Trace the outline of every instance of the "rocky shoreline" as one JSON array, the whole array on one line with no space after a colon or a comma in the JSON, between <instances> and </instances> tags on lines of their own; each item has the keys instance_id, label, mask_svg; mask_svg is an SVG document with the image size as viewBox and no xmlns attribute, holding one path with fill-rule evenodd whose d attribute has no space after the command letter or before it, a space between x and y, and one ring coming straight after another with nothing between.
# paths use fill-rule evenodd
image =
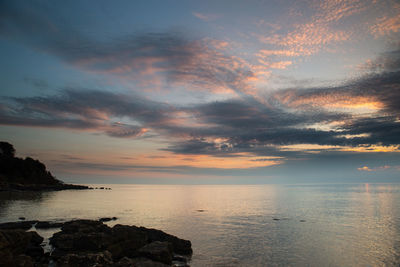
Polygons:
<instances>
[{"instance_id":1,"label":"rocky shoreline","mask_svg":"<svg viewBox=\"0 0 400 267\"><path fill-rule=\"evenodd\" d=\"M110 227L102 222L118 219L114 218L102 218L98 220L75 220L66 222L32 221L9 222L0 224L0 266L83 266L94 266L99 267L103 266L124 267L132 266L141 267L189 266L188 261L192 253L191 242L166 233L160 230L148 228L118 224ZM43 238L34 229L49 228L61 228L50 239L51 251L45 253L43 246Z\"/></svg>"},{"instance_id":2,"label":"rocky shoreline","mask_svg":"<svg viewBox=\"0 0 400 267\"><path fill-rule=\"evenodd\" d=\"M59 184L48 184L50 185L42 184L15 184L9 183L7 184L0 184L0 191L51 191L72 190L81 190L94 189L94 188L87 186L82 185L66 184L61 183Z\"/></svg>"}]
</instances>

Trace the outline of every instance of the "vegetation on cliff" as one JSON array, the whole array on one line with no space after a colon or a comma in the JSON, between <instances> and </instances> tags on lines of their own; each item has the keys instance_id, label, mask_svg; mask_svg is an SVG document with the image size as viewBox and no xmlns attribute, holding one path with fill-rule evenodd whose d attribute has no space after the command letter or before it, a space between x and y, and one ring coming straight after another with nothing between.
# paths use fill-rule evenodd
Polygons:
<instances>
[{"instance_id":1,"label":"vegetation on cliff","mask_svg":"<svg viewBox=\"0 0 400 267\"><path fill-rule=\"evenodd\" d=\"M15 157L15 150L12 144L5 142L0 142L0 190L53 190L76 189L88 189L88 186L82 186L66 184L56 178L48 171L43 163L37 160L27 157L25 159L21 158Z\"/></svg>"}]
</instances>

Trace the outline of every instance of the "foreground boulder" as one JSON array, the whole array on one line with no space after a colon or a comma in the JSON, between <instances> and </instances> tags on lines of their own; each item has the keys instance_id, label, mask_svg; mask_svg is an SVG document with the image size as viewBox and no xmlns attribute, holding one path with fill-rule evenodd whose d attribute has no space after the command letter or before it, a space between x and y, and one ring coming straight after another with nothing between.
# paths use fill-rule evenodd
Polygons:
<instances>
[{"instance_id":1,"label":"foreground boulder","mask_svg":"<svg viewBox=\"0 0 400 267\"><path fill-rule=\"evenodd\" d=\"M26 221L0 224L0 266L48 266L51 261L58 267L69 266L85 267L90 266L141 267L187 266L186 262L192 253L191 242L166 233L160 230L134 226L122 225L118 224L113 227L109 227L99 220L76 220L63 223L43 221ZM35 232L25 231L33 225L49 228L55 226L61 226L61 231L55 233L50 239L50 243L53 248L52 253L45 253L41 245L44 239Z\"/></svg>"},{"instance_id":2,"label":"foreground boulder","mask_svg":"<svg viewBox=\"0 0 400 267\"><path fill-rule=\"evenodd\" d=\"M50 239L50 244L55 248L51 256L53 260L61 266L95 266L112 266L130 266L171 266L174 255L178 254L189 255L192 253L191 242L187 240L183 240L159 230L118 224L111 228L99 221L85 220L77 220L64 223L60 231L56 233Z\"/></svg>"},{"instance_id":3,"label":"foreground boulder","mask_svg":"<svg viewBox=\"0 0 400 267\"><path fill-rule=\"evenodd\" d=\"M24 264L19 266L30 266L34 262L41 262L46 261L45 256L43 249L40 245L44 239L35 232L26 232L23 230L0 230L0 266L16 266L23 263Z\"/></svg>"}]
</instances>

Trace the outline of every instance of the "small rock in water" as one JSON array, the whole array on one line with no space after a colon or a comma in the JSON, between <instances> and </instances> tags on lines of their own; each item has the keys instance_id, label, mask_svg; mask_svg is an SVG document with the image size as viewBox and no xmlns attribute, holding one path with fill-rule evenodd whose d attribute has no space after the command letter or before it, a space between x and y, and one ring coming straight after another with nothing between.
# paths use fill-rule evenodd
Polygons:
<instances>
[{"instance_id":1,"label":"small rock in water","mask_svg":"<svg viewBox=\"0 0 400 267\"><path fill-rule=\"evenodd\" d=\"M273 218L273 220L277 221L281 220L278 218Z\"/></svg>"},{"instance_id":2,"label":"small rock in water","mask_svg":"<svg viewBox=\"0 0 400 267\"><path fill-rule=\"evenodd\" d=\"M27 218L23 217L20 217L17 219L21 220L25 220Z\"/></svg>"},{"instance_id":3,"label":"small rock in water","mask_svg":"<svg viewBox=\"0 0 400 267\"><path fill-rule=\"evenodd\" d=\"M99 221L102 222L106 222L114 220L117 220L117 217L102 217L104 218L100 218Z\"/></svg>"}]
</instances>

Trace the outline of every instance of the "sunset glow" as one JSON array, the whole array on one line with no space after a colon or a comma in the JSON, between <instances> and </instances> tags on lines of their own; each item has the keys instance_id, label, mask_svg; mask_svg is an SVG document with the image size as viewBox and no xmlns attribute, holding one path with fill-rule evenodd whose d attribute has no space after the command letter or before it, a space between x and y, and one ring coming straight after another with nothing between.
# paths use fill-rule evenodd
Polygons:
<instances>
[{"instance_id":1,"label":"sunset glow","mask_svg":"<svg viewBox=\"0 0 400 267\"><path fill-rule=\"evenodd\" d=\"M204 177L246 177L284 179L296 172L308 178L307 170L314 170L316 174L326 172L326 164L342 172L340 176L360 179L373 173L385 173L386 177L399 177L398 168L381 168L371 166L400 166L400 4L396 1L326 1L310 1L247 2L241 1L156 1L152 3L128 2L118 5L103 0L98 3L2 1L0 5L0 38L2 83L0 106L0 139L14 144L20 156L34 156L43 160L57 176L67 179L72 172L78 180L99 174L109 177L146 178L152 184L152 178L183 176L199 184ZM375 167L382 172L373 172Z\"/></svg>"}]
</instances>

